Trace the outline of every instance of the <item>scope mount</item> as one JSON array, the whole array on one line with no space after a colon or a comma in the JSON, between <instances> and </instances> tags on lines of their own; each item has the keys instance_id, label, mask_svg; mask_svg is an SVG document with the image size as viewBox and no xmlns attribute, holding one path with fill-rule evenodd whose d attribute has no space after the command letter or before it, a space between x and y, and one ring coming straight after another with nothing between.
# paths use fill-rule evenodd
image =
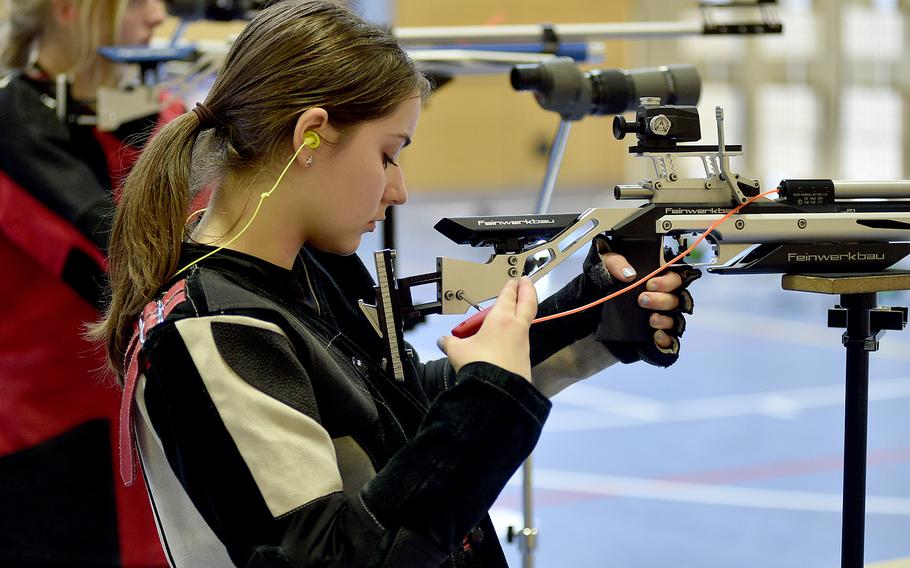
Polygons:
<instances>
[{"instance_id":1,"label":"scope mount","mask_svg":"<svg viewBox=\"0 0 910 568\"><path fill-rule=\"evenodd\" d=\"M681 144L679 142L694 142L701 138L697 107L685 105L659 105L659 99L643 97L634 121L628 121L621 115L614 116L613 133L615 138L622 139L628 134L635 133L639 142L628 149L631 154L651 160L655 176L636 185L618 185L614 187L614 198L619 199L645 199L655 204L680 203L701 203L705 205L727 206L743 203L760 192L760 183L731 171L728 157L742 155L742 145L724 145L723 110L716 106L716 114L719 144L713 145ZM674 163L674 158L700 158L705 172L704 178L681 178Z\"/></svg>"}]
</instances>

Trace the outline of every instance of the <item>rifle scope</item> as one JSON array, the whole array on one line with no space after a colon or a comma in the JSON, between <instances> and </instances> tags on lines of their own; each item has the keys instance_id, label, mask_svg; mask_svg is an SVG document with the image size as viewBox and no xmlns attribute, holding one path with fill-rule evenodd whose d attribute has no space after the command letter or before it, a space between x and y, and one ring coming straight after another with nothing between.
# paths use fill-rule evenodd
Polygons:
<instances>
[{"instance_id":1,"label":"rifle scope","mask_svg":"<svg viewBox=\"0 0 910 568\"><path fill-rule=\"evenodd\" d=\"M618 114L637 109L641 97L659 97L661 105L696 105L699 99L701 84L697 71L693 65L674 65L632 70L610 69L582 71L571 58L559 57L537 64L525 64L512 67L510 78L513 89L520 91L533 91L538 102L543 108L557 112L568 120L578 120L589 114L593 115Z\"/></svg>"}]
</instances>

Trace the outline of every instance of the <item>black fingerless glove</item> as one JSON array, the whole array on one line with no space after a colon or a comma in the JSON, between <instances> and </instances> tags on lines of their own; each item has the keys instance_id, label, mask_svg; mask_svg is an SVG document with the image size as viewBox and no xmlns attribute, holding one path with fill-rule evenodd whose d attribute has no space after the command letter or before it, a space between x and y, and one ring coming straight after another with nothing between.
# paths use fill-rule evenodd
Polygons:
<instances>
[{"instance_id":1,"label":"black fingerless glove","mask_svg":"<svg viewBox=\"0 0 910 568\"><path fill-rule=\"evenodd\" d=\"M623 363L632 363L640 360L659 367L667 367L675 363L679 356L680 346L679 339L683 334L687 325L683 314L692 314L695 302L686 287L701 276L701 271L692 267L681 265L668 268L665 272L676 272L680 277L683 284L671 293L678 296L679 302L677 309L666 311L649 310L638 305L638 297L645 289L645 285L641 285L617 298L604 303L600 313L600 319L595 336ZM671 317L674 322L672 328L663 331L671 338L672 344L666 349L657 346L653 338L654 329L650 326L649 319L653 312ZM638 277L651 273L657 266L649 266L625 250L613 250L624 255L639 272ZM602 236L597 236L594 241L600 253L610 252L612 243Z\"/></svg>"},{"instance_id":2,"label":"black fingerless glove","mask_svg":"<svg viewBox=\"0 0 910 568\"><path fill-rule=\"evenodd\" d=\"M660 313L674 318L673 329L665 330L674 343L666 351L656 346L648 319L654 311L639 307L636 299L644 289L640 287L602 305L568 316L533 325L530 330L532 367L536 365L563 348L593 333L622 363L629 363L641 360L662 367L669 366L679 358L679 338L685 330L684 314L691 314L694 304L691 294L685 288L702 274L695 268L680 266L667 269L679 274L682 279L682 286L673 292L679 297L679 307L675 310ZM615 281L603 265L600 255L613 250L606 236L598 235L593 241L583 265L583 273L539 304L537 317L563 312L595 301L629 284ZM639 268L639 275L646 274L654 268L646 272ZM629 261L638 268L636 258Z\"/></svg>"}]
</instances>

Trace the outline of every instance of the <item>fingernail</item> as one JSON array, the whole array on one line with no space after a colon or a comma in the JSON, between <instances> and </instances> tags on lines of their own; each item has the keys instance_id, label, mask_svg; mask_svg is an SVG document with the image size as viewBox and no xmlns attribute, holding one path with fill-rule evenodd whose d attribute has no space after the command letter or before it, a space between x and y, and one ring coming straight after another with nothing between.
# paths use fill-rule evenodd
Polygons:
<instances>
[{"instance_id":1,"label":"fingernail","mask_svg":"<svg viewBox=\"0 0 910 568\"><path fill-rule=\"evenodd\" d=\"M436 344L440 351L445 352L443 338L441 337L437 339Z\"/></svg>"},{"instance_id":2,"label":"fingernail","mask_svg":"<svg viewBox=\"0 0 910 568\"><path fill-rule=\"evenodd\" d=\"M647 283L647 289L651 291L656 291L658 286L656 282L650 279Z\"/></svg>"},{"instance_id":3,"label":"fingernail","mask_svg":"<svg viewBox=\"0 0 910 568\"><path fill-rule=\"evenodd\" d=\"M627 278L631 278L635 276L636 275L636 271L632 268L628 266L624 268L623 268L621 272L624 277Z\"/></svg>"},{"instance_id":4,"label":"fingernail","mask_svg":"<svg viewBox=\"0 0 910 568\"><path fill-rule=\"evenodd\" d=\"M642 294L639 299L639 302L641 306L647 306L650 302L650 297L646 294Z\"/></svg>"},{"instance_id":5,"label":"fingernail","mask_svg":"<svg viewBox=\"0 0 910 568\"><path fill-rule=\"evenodd\" d=\"M668 339L668 337L666 333L661 330L658 330L654 335L655 341L659 341L662 342Z\"/></svg>"}]
</instances>

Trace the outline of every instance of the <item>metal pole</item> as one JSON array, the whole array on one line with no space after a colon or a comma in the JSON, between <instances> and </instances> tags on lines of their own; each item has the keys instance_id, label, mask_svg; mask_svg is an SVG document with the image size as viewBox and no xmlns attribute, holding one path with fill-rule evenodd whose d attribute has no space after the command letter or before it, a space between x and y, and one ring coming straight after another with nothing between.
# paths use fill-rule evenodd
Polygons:
<instances>
[{"instance_id":1,"label":"metal pole","mask_svg":"<svg viewBox=\"0 0 910 568\"><path fill-rule=\"evenodd\" d=\"M399 42L404 45L423 45L448 44L465 41L480 43L517 42L539 42L545 31L545 26L538 24L527 25L468 26L408 27L395 27L394 32ZM696 35L701 35L705 32L703 22L692 22L661 22L552 24L552 30L561 42L580 42L610 39L654 39Z\"/></svg>"},{"instance_id":2,"label":"metal pole","mask_svg":"<svg viewBox=\"0 0 910 568\"><path fill-rule=\"evenodd\" d=\"M548 162L547 169L536 207L536 211L538 215L546 214L549 208L550 202L562 161L571 127L571 121L562 118L556 133L548 155Z\"/></svg>"},{"instance_id":3,"label":"metal pole","mask_svg":"<svg viewBox=\"0 0 910 568\"><path fill-rule=\"evenodd\" d=\"M538 530L534 525L533 500L533 454L530 454L524 462L522 468L523 516L524 527L518 536L518 542L522 557L522 568L533 568ZM547 169L535 212L539 215L545 214L548 210L571 128L571 121L562 118L549 151Z\"/></svg>"},{"instance_id":4,"label":"metal pole","mask_svg":"<svg viewBox=\"0 0 910 568\"><path fill-rule=\"evenodd\" d=\"M899 90L902 102L902 140L907 140L910 135L910 83L906 82L898 82ZM903 29L910 29L910 0L899 0L898 5L898 12L902 17ZM902 176L906 177L910 176L910 144L904 143L901 154L902 160ZM891 76L896 77L906 77L908 67L905 58L901 58L899 62L895 63L897 71ZM903 33L904 53L907 53L910 48L910 34Z\"/></svg>"},{"instance_id":5,"label":"metal pole","mask_svg":"<svg viewBox=\"0 0 910 568\"><path fill-rule=\"evenodd\" d=\"M835 191L835 197L839 199L864 198L910 198L910 180L878 181L832 180Z\"/></svg>"},{"instance_id":6,"label":"metal pole","mask_svg":"<svg viewBox=\"0 0 910 568\"><path fill-rule=\"evenodd\" d=\"M842 130L842 94L846 86L845 76L842 71L844 62L843 39L843 3L839 0L824 0L816 4L819 24L824 25L825 32L819 46L822 52L821 63L816 65L816 84L823 106L821 114L822 119L817 130L819 154L817 158L820 171L830 172L831 177L838 177L843 174L838 144Z\"/></svg>"},{"instance_id":7,"label":"metal pole","mask_svg":"<svg viewBox=\"0 0 910 568\"><path fill-rule=\"evenodd\" d=\"M382 236L383 248L396 249L395 236L395 229L397 214L397 207L388 207L386 211L386 217L382 224Z\"/></svg>"},{"instance_id":8,"label":"metal pole","mask_svg":"<svg viewBox=\"0 0 910 568\"><path fill-rule=\"evenodd\" d=\"M871 309L876 306L876 292L869 293L845 294L841 296L841 307L846 309L847 326L842 340L846 348L845 424L842 535L842 568L862 568L864 557L864 536L867 438L869 353L878 347L871 326Z\"/></svg>"},{"instance_id":9,"label":"metal pole","mask_svg":"<svg viewBox=\"0 0 910 568\"><path fill-rule=\"evenodd\" d=\"M534 525L533 502L533 467L532 462L533 456L530 454L523 464L523 505L524 527L519 537L519 545L522 555L522 564L523 568L534 568L534 553L536 549L537 529Z\"/></svg>"}]
</instances>

